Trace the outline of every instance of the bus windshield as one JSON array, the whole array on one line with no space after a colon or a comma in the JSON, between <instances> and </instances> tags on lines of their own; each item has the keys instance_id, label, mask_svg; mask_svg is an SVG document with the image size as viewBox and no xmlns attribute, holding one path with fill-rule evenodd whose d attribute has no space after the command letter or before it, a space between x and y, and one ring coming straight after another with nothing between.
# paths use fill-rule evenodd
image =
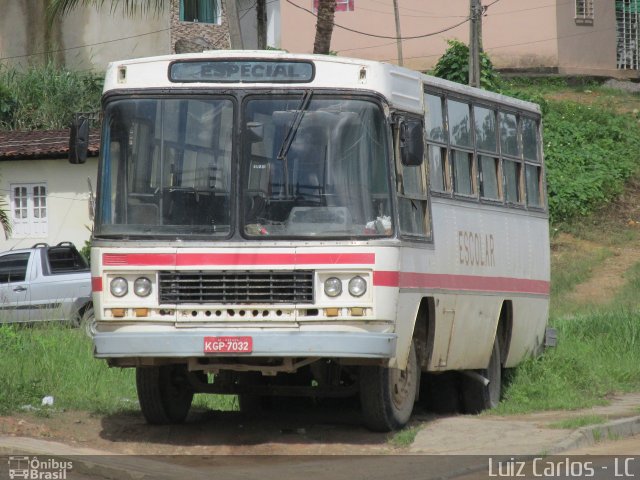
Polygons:
<instances>
[{"instance_id":1,"label":"bus windshield","mask_svg":"<svg viewBox=\"0 0 640 480\"><path fill-rule=\"evenodd\" d=\"M240 114L241 133L240 164L236 167L233 163L235 104L232 98L215 95L165 98L153 97L118 99L109 103L105 110L102 145L101 178L95 232L98 237L159 238L227 238L236 230L246 238L331 236L335 237L384 236L392 233L388 135L382 109L374 101L317 94L309 92L275 96L255 95L247 96ZM240 219L234 219L234 212L239 212ZM233 187L238 178L239 190Z\"/></svg>"},{"instance_id":2,"label":"bus windshield","mask_svg":"<svg viewBox=\"0 0 640 480\"><path fill-rule=\"evenodd\" d=\"M105 111L102 147L101 182L95 234L99 236L167 236L178 237L201 236L228 236L231 228L231 158L233 139L234 108L232 99L207 96L192 98L155 98L117 100L109 104Z\"/></svg>"},{"instance_id":3,"label":"bus windshield","mask_svg":"<svg viewBox=\"0 0 640 480\"><path fill-rule=\"evenodd\" d=\"M249 237L279 236L284 237L388 235L392 232L389 183L387 136L382 111L375 103L362 99L349 99L313 94L309 91L302 96L250 98L244 105L242 201L243 233Z\"/></svg>"}]
</instances>

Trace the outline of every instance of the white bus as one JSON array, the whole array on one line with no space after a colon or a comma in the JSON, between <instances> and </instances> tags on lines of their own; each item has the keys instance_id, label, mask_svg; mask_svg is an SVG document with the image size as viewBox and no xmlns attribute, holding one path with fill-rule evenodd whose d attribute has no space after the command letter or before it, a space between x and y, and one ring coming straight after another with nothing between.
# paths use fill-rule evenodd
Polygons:
<instances>
[{"instance_id":1,"label":"white bus","mask_svg":"<svg viewBox=\"0 0 640 480\"><path fill-rule=\"evenodd\" d=\"M91 326L96 356L117 367L135 367L140 406L148 423L183 422L196 392L238 394L242 408L256 405L269 395L359 396L364 425L383 432L405 426L417 399L433 397L438 404L474 413L497 404L501 393L501 371L538 352L544 347L549 297L549 236L539 108L534 104L438 79L389 64L346 58L257 51L220 51L112 62L104 86L102 143L91 259L95 320ZM79 142L72 150L77 163L87 157ZM82 141L86 122L71 134Z\"/></svg>"}]
</instances>

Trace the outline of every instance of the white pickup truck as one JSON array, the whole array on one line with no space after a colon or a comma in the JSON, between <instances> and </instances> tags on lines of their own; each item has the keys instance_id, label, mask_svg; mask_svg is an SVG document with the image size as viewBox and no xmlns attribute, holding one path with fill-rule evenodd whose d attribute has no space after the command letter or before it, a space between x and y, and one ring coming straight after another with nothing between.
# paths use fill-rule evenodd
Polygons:
<instances>
[{"instance_id":1,"label":"white pickup truck","mask_svg":"<svg viewBox=\"0 0 640 480\"><path fill-rule=\"evenodd\" d=\"M51 321L67 321L77 325L93 313L91 297L91 275L87 263L71 242L62 242L54 246L41 243L35 245L31 248L8 251L0 254L0 323Z\"/></svg>"}]
</instances>

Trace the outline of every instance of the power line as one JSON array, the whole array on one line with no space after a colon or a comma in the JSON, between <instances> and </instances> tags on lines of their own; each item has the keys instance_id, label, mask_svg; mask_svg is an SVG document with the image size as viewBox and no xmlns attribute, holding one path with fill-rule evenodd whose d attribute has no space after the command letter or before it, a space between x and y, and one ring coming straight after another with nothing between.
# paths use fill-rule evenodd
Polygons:
<instances>
[{"instance_id":1,"label":"power line","mask_svg":"<svg viewBox=\"0 0 640 480\"><path fill-rule=\"evenodd\" d=\"M454 25L438 31L425 34L405 37L378 35L360 31L343 26L333 22L333 26L350 32L375 38L379 38L397 40L408 40L428 37L437 35L453 29L469 21L469 17L465 17L464 20ZM308 13L317 18L317 15L310 10L296 4L291 0L286 0L287 2L295 7Z\"/></svg>"},{"instance_id":2,"label":"power line","mask_svg":"<svg viewBox=\"0 0 640 480\"><path fill-rule=\"evenodd\" d=\"M155 34L171 30L171 28L163 29L136 35L115 39L99 42L66 48L33 53L29 54L19 55L8 57L4 57L0 58L0 61L29 57L39 55L43 55L52 53L56 53L79 49L89 47L102 45L121 41Z\"/></svg>"},{"instance_id":3,"label":"power line","mask_svg":"<svg viewBox=\"0 0 640 480\"><path fill-rule=\"evenodd\" d=\"M414 12L431 14L431 12L428 12L424 10L411 8L407 7L401 7L400 10L412 11ZM434 16L430 18L464 18L464 16ZM370 0L370 1L383 5L389 6L386 2L378 0ZM418 15L411 15L415 17L421 17ZM362 7L358 6L358 9L362 9Z\"/></svg>"}]
</instances>

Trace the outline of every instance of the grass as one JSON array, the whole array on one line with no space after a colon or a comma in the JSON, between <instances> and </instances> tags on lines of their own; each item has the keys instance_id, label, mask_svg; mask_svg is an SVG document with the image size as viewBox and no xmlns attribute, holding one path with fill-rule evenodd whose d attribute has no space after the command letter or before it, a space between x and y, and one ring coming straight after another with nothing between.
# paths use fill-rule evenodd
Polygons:
<instances>
[{"instance_id":1,"label":"grass","mask_svg":"<svg viewBox=\"0 0 640 480\"><path fill-rule=\"evenodd\" d=\"M593 425L597 425L605 423L607 419L600 415L585 415L567 419L550 424L549 427L555 429L575 429L586 426Z\"/></svg>"},{"instance_id":2,"label":"grass","mask_svg":"<svg viewBox=\"0 0 640 480\"><path fill-rule=\"evenodd\" d=\"M558 329L558 346L541 357L525 361L517 369L510 384L505 390L504 399L495 412L505 414L526 413L536 411L586 408L607 403L607 396L614 392L640 391L640 312L622 307L612 308L579 315L570 319L554 318L551 323Z\"/></svg>"},{"instance_id":3,"label":"grass","mask_svg":"<svg viewBox=\"0 0 640 480\"><path fill-rule=\"evenodd\" d=\"M4 65L0 67L0 130L11 130L64 129L68 127L75 113L97 111L100 107L100 100L103 80L101 75L71 71L50 64L43 66L34 66L24 70Z\"/></svg>"},{"instance_id":4,"label":"grass","mask_svg":"<svg viewBox=\"0 0 640 480\"><path fill-rule=\"evenodd\" d=\"M19 410L28 405L39 409L43 396L54 396L54 409L82 410L100 414L108 414L139 409L136 392L134 369L109 368L105 361L93 359L92 342L81 329L73 329L57 324L44 324L31 327L4 324L0 326L0 373L0 415ZM196 395L195 407L223 410L234 409L235 396Z\"/></svg>"},{"instance_id":5,"label":"grass","mask_svg":"<svg viewBox=\"0 0 640 480\"><path fill-rule=\"evenodd\" d=\"M570 300L570 294L576 286L590 279L594 269L613 254L608 248L601 247L590 251L576 248L573 244L568 246L564 245L557 246L553 256L551 282L551 311L558 315L566 315L580 310L584 305L577 305Z\"/></svg>"},{"instance_id":6,"label":"grass","mask_svg":"<svg viewBox=\"0 0 640 480\"><path fill-rule=\"evenodd\" d=\"M417 434L421 429L421 426L417 426L407 427L397 432L390 438L389 443L395 447L402 448L410 446L414 441Z\"/></svg>"}]
</instances>

